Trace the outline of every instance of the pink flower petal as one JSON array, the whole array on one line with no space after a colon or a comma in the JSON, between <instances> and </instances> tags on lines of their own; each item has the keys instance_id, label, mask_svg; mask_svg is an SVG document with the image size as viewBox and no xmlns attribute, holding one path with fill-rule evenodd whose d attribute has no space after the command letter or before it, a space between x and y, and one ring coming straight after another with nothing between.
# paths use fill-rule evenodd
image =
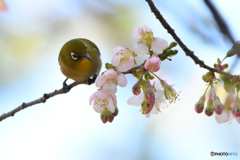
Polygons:
<instances>
[{"instance_id":1,"label":"pink flower petal","mask_svg":"<svg viewBox=\"0 0 240 160\"><path fill-rule=\"evenodd\" d=\"M105 107L112 113L116 112L115 111L115 106L113 105L113 101L111 97L109 97L108 101L108 105Z\"/></svg>"},{"instance_id":2,"label":"pink flower petal","mask_svg":"<svg viewBox=\"0 0 240 160\"><path fill-rule=\"evenodd\" d=\"M105 79L106 80L102 74L101 74L96 78L95 83L96 87L100 87L104 84L102 83L105 83Z\"/></svg>"},{"instance_id":3,"label":"pink flower petal","mask_svg":"<svg viewBox=\"0 0 240 160\"><path fill-rule=\"evenodd\" d=\"M141 102L142 103L144 98L144 94L142 93L138 94L140 95L134 96L133 96L130 98L129 99L127 102L129 105L137 106L141 106Z\"/></svg>"},{"instance_id":4,"label":"pink flower petal","mask_svg":"<svg viewBox=\"0 0 240 160\"><path fill-rule=\"evenodd\" d=\"M134 58L131 54L130 56L129 61L127 64L127 70L131 69L134 65Z\"/></svg>"},{"instance_id":5,"label":"pink flower petal","mask_svg":"<svg viewBox=\"0 0 240 160\"><path fill-rule=\"evenodd\" d=\"M116 106L117 106L117 100L115 96L114 95L110 95L111 99L112 97L113 105Z\"/></svg>"},{"instance_id":6,"label":"pink flower petal","mask_svg":"<svg viewBox=\"0 0 240 160\"><path fill-rule=\"evenodd\" d=\"M116 79L117 77L117 73L112 69L108 69L104 74L104 76L103 74L104 78L109 79Z\"/></svg>"},{"instance_id":7,"label":"pink flower petal","mask_svg":"<svg viewBox=\"0 0 240 160\"><path fill-rule=\"evenodd\" d=\"M137 41L139 41L141 39L142 35L140 35L138 31L140 27L138 27L134 29L132 33L132 37Z\"/></svg>"},{"instance_id":8,"label":"pink flower petal","mask_svg":"<svg viewBox=\"0 0 240 160\"><path fill-rule=\"evenodd\" d=\"M95 98L98 93L97 92L99 91L94 92L90 97L89 100L89 104L92 105L92 102Z\"/></svg>"},{"instance_id":9,"label":"pink flower petal","mask_svg":"<svg viewBox=\"0 0 240 160\"><path fill-rule=\"evenodd\" d=\"M118 46L112 49L112 53L117 54L118 52L127 51L127 49L120 46Z\"/></svg>"},{"instance_id":10,"label":"pink flower petal","mask_svg":"<svg viewBox=\"0 0 240 160\"><path fill-rule=\"evenodd\" d=\"M150 113L155 115L159 113L159 110L155 107L153 107L152 111Z\"/></svg>"},{"instance_id":11,"label":"pink flower petal","mask_svg":"<svg viewBox=\"0 0 240 160\"><path fill-rule=\"evenodd\" d=\"M144 117L149 118L150 117L150 113L144 115L146 116Z\"/></svg>"},{"instance_id":12,"label":"pink flower petal","mask_svg":"<svg viewBox=\"0 0 240 160\"><path fill-rule=\"evenodd\" d=\"M168 42L165 40L161 38L157 37L155 37L155 38L152 42L151 47L154 53L155 52L157 54L162 54L163 50L167 47L168 47Z\"/></svg>"},{"instance_id":13,"label":"pink flower petal","mask_svg":"<svg viewBox=\"0 0 240 160\"><path fill-rule=\"evenodd\" d=\"M145 32L152 32L152 31L147 25L143 25L142 27L141 25L142 30Z\"/></svg>"},{"instance_id":14,"label":"pink flower petal","mask_svg":"<svg viewBox=\"0 0 240 160\"><path fill-rule=\"evenodd\" d=\"M215 118L217 122L217 123L222 124L220 123L224 123L228 121L231 121L232 119L230 115L230 112L232 111L224 110L226 109L223 110L221 115L215 114Z\"/></svg>"},{"instance_id":15,"label":"pink flower petal","mask_svg":"<svg viewBox=\"0 0 240 160\"><path fill-rule=\"evenodd\" d=\"M117 68L119 72L123 72L128 71L128 64L126 63L121 63L123 64L119 64Z\"/></svg>"},{"instance_id":16,"label":"pink flower petal","mask_svg":"<svg viewBox=\"0 0 240 160\"><path fill-rule=\"evenodd\" d=\"M135 44L134 48L134 52L139 56L142 56L148 53L148 46L146 44L139 41Z\"/></svg>"},{"instance_id":17,"label":"pink flower petal","mask_svg":"<svg viewBox=\"0 0 240 160\"><path fill-rule=\"evenodd\" d=\"M104 107L100 105L102 104L99 102L100 103L96 103L94 102L93 104L93 108L97 113L101 113L104 109ZM102 101L101 100L101 102L102 102Z\"/></svg>"},{"instance_id":18,"label":"pink flower petal","mask_svg":"<svg viewBox=\"0 0 240 160\"><path fill-rule=\"evenodd\" d=\"M117 78L117 82L119 86L124 87L127 85L127 80L124 74L120 73L121 74L118 74Z\"/></svg>"},{"instance_id":19,"label":"pink flower petal","mask_svg":"<svg viewBox=\"0 0 240 160\"><path fill-rule=\"evenodd\" d=\"M122 55L120 54L115 54L112 58L111 62L113 66L116 66L114 67L118 66L122 57Z\"/></svg>"},{"instance_id":20,"label":"pink flower petal","mask_svg":"<svg viewBox=\"0 0 240 160\"><path fill-rule=\"evenodd\" d=\"M109 96L105 90L98 90L96 95L97 99L104 100L108 99Z\"/></svg>"},{"instance_id":21,"label":"pink flower petal","mask_svg":"<svg viewBox=\"0 0 240 160\"><path fill-rule=\"evenodd\" d=\"M240 117L235 117L236 121L240 124Z\"/></svg>"},{"instance_id":22,"label":"pink flower petal","mask_svg":"<svg viewBox=\"0 0 240 160\"><path fill-rule=\"evenodd\" d=\"M114 83L105 83L103 86L103 90L106 90L104 91L111 95L114 95L117 91L117 85Z\"/></svg>"}]
</instances>

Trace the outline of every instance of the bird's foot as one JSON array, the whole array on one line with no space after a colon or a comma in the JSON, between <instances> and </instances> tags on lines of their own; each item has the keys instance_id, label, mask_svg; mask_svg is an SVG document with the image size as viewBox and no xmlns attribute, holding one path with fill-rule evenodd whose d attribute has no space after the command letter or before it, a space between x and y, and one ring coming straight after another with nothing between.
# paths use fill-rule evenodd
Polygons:
<instances>
[{"instance_id":1,"label":"bird's foot","mask_svg":"<svg viewBox=\"0 0 240 160\"><path fill-rule=\"evenodd\" d=\"M69 87L66 83L66 82L68 79L67 77L66 79L63 83L63 92L66 93L70 91Z\"/></svg>"},{"instance_id":2,"label":"bird's foot","mask_svg":"<svg viewBox=\"0 0 240 160\"><path fill-rule=\"evenodd\" d=\"M93 77L88 79L88 85L90 85L95 82L96 78L97 78L97 74L96 73Z\"/></svg>"}]
</instances>

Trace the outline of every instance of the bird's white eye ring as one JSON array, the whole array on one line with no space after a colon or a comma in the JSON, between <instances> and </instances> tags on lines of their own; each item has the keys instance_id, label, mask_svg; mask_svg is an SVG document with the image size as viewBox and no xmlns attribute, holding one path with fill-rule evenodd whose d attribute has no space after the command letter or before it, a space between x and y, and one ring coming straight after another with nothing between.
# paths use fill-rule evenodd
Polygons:
<instances>
[{"instance_id":1,"label":"bird's white eye ring","mask_svg":"<svg viewBox=\"0 0 240 160\"><path fill-rule=\"evenodd\" d=\"M71 52L71 56L73 60L78 60L78 57L75 53Z\"/></svg>"}]
</instances>

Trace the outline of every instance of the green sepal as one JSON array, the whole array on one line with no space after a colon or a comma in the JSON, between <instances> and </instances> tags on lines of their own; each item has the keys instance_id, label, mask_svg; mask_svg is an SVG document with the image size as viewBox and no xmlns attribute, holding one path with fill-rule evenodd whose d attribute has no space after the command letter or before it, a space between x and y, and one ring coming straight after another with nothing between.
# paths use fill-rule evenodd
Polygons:
<instances>
[{"instance_id":1,"label":"green sepal","mask_svg":"<svg viewBox=\"0 0 240 160\"><path fill-rule=\"evenodd\" d=\"M148 82L149 81L143 80L142 83L142 88L144 93L145 93L147 88Z\"/></svg>"},{"instance_id":2,"label":"green sepal","mask_svg":"<svg viewBox=\"0 0 240 160\"><path fill-rule=\"evenodd\" d=\"M109 63L107 63L106 62L105 67L107 70L115 67L111 64Z\"/></svg>"},{"instance_id":3,"label":"green sepal","mask_svg":"<svg viewBox=\"0 0 240 160\"><path fill-rule=\"evenodd\" d=\"M134 60L134 65L137 65L137 63L135 59Z\"/></svg>"},{"instance_id":4,"label":"green sepal","mask_svg":"<svg viewBox=\"0 0 240 160\"><path fill-rule=\"evenodd\" d=\"M144 76L145 80L149 80L150 78L150 80L154 79L154 76L153 76L148 72L144 74Z\"/></svg>"},{"instance_id":5,"label":"green sepal","mask_svg":"<svg viewBox=\"0 0 240 160\"><path fill-rule=\"evenodd\" d=\"M131 54L133 57L139 56L136 54L136 53L132 51Z\"/></svg>"},{"instance_id":6,"label":"green sepal","mask_svg":"<svg viewBox=\"0 0 240 160\"><path fill-rule=\"evenodd\" d=\"M211 72L207 72L206 74L202 76L203 81L207 82L211 82L213 80L210 78L212 75L212 73Z\"/></svg>"},{"instance_id":7,"label":"green sepal","mask_svg":"<svg viewBox=\"0 0 240 160\"><path fill-rule=\"evenodd\" d=\"M132 75L138 79L142 78L143 72L143 70L139 69L139 70L132 74Z\"/></svg>"}]
</instances>

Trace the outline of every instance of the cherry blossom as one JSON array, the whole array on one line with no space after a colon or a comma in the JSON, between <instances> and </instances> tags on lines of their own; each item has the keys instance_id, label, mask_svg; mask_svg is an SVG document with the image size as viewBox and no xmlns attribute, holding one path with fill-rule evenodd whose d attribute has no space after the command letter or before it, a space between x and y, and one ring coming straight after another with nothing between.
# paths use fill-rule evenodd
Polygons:
<instances>
[{"instance_id":1,"label":"cherry blossom","mask_svg":"<svg viewBox=\"0 0 240 160\"><path fill-rule=\"evenodd\" d=\"M115 72L113 69L111 69L107 70L104 74L99 75L96 80L95 83L97 87L102 87L104 91L105 90L108 94L110 94L114 95L117 91L117 85L122 86L120 87L125 87L127 83L127 80L124 74Z\"/></svg>"},{"instance_id":2,"label":"cherry blossom","mask_svg":"<svg viewBox=\"0 0 240 160\"><path fill-rule=\"evenodd\" d=\"M117 101L115 96L114 95L110 95L104 90L99 90L94 93L93 94L90 98L89 100L89 104L92 105L92 101L94 101L93 104L93 108L97 113L101 113L106 107L111 113L113 113L115 112L115 108L117 105Z\"/></svg>"},{"instance_id":3,"label":"cherry blossom","mask_svg":"<svg viewBox=\"0 0 240 160\"><path fill-rule=\"evenodd\" d=\"M151 29L148 26L144 25L136 28L135 28L133 32L132 33L133 38L137 41L137 42L134 47L134 50L137 55L142 56L146 54L147 54L150 49L157 54L162 54L163 50L167 47L168 47L168 45L167 41L161 38L157 37L153 37L153 33Z\"/></svg>"},{"instance_id":4,"label":"cherry blossom","mask_svg":"<svg viewBox=\"0 0 240 160\"><path fill-rule=\"evenodd\" d=\"M133 56L134 52L120 46L116 46L118 47L113 48L112 52L116 54L112 57L112 58L111 62L113 66L117 67L117 68L119 72L123 72L127 71L133 67L134 65L134 58Z\"/></svg>"}]
</instances>

